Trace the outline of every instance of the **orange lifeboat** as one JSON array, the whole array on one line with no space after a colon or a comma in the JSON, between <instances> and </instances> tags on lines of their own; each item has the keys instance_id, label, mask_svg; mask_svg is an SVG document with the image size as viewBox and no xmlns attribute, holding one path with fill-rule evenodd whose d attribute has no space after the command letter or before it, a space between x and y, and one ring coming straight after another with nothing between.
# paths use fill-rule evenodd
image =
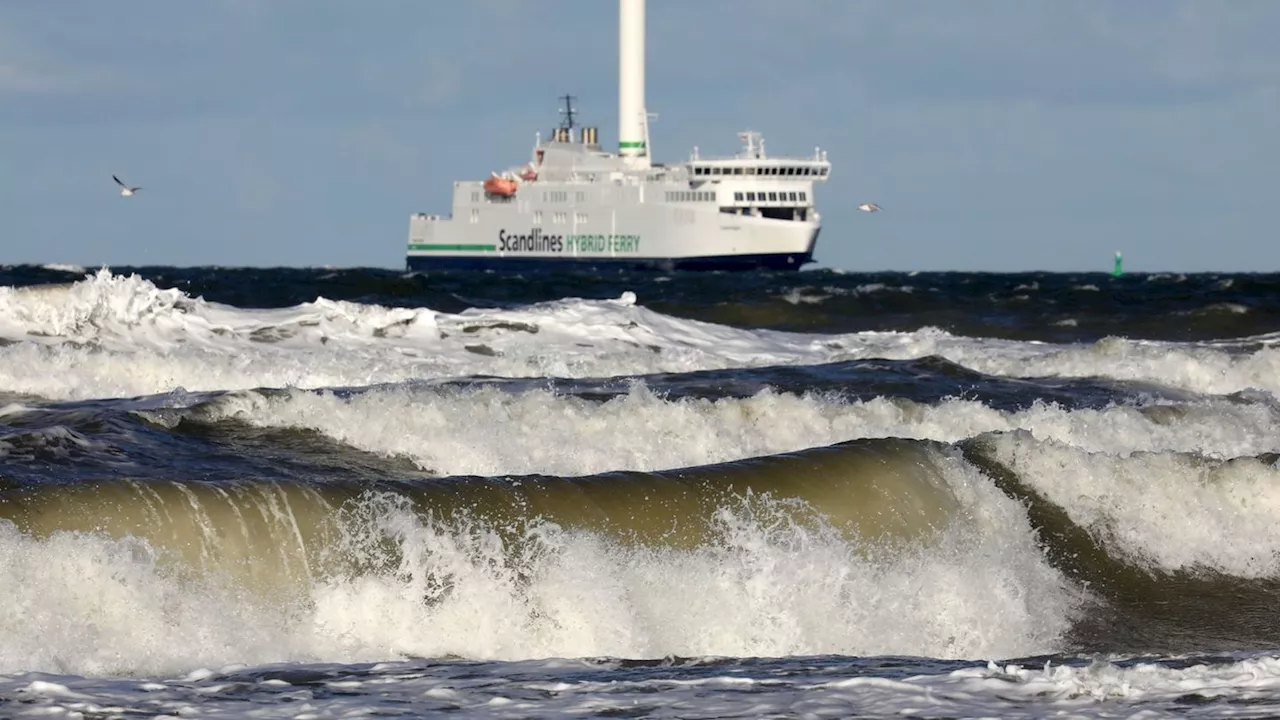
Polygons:
<instances>
[{"instance_id":1,"label":"orange lifeboat","mask_svg":"<svg viewBox=\"0 0 1280 720\"><path fill-rule=\"evenodd\" d=\"M518 186L518 182L512 179L502 178L495 175L487 179L483 183L483 189L487 194L506 197L515 196Z\"/></svg>"}]
</instances>

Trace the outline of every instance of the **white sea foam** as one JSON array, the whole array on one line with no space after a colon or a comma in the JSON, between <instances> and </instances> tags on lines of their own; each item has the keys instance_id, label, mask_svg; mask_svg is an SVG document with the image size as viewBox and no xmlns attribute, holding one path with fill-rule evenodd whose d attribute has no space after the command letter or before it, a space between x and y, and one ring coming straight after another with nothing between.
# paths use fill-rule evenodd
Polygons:
<instances>
[{"instance_id":1,"label":"white sea foam","mask_svg":"<svg viewBox=\"0 0 1280 720\"><path fill-rule=\"evenodd\" d=\"M86 271L84 267L72 264L50 263L41 266L43 269L81 275L85 274Z\"/></svg>"},{"instance_id":2,"label":"white sea foam","mask_svg":"<svg viewBox=\"0 0 1280 720\"><path fill-rule=\"evenodd\" d=\"M1063 345L957 337L936 329L827 335L740 329L668 316L644 308L630 292L612 300L560 300L510 310L474 309L451 315L426 308L391 308L322 299L292 307L272 310L239 309L188 296L175 289L163 290L136 276L117 276L103 269L85 280L68 285L0 289L0 337L21 341L0 348L0 391L28 393L56 399L147 395L183 388L192 391L294 386L312 388L478 375L592 377L773 365L806 364L869 358L908 359L937 355L985 373L1012 376L1106 377L1155 383L1201 393L1223 394L1249 389L1280 392L1280 350L1264 337L1247 350L1244 342L1192 344L1156 343L1109 338L1089 345Z\"/></svg>"},{"instance_id":3,"label":"white sea foam","mask_svg":"<svg viewBox=\"0 0 1280 720\"><path fill-rule=\"evenodd\" d=\"M357 393L294 390L284 394L235 393L202 405L193 413L208 420L231 418L258 426L308 428L360 449L410 458L422 468L443 474L588 474L613 470L650 470L698 465L791 451L859 438L902 437L952 442L990 431L1029 430L1035 438L1053 439L1086 451L1126 455L1132 452L1190 452L1223 459L1280 450L1280 415L1272 405L1211 400L1184 404L1073 410L1039 402L1020 412L999 411L976 401L947 400L933 406L881 398L859 403L821 395L800 396L766 391L749 398L666 400L638 382L628 392L606 402L594 402L539 389L511 393L497 388L445 389L412 384L380 387ZM146 413L158 422L174 422L191 411Z\"/></svg>"},{"instance_id":4,"label":"white sea foam","mask_svg":"<svg viewBox=\"0 0 1280 720\"><path fill-rule=\"evenodd\" d=\"M1057 649L1079 598L1046 563L1021 507L956 458L940 458L945 479L963 509L930 545L891 552L853 545L835 531L789 524L768 500L725 507L717 515L719 540L692 550L629 547L547 525L534 528L518 558L492 530L457 518L433 521L412 513L394 496L371 497L351 511L342 553L381 571L314 577L305 601L291 605L256 601L252 592L175 577L143 541L61 533L37 540L0 521L0 670L85 674L167 675L234 662L355 662L443 656L509 660L546 657L768 656L837 653L856 655L889 654L976 658L1014 656Z\"/></svg>"},{"instance_id":5,"label":"white sea foam","mask_svg":"<svg viewBox=\"0 0 1280 720\"><path fill-rule=\"evenodd\" d=\"M1040 441L1021 431L995 439L996 456L1047 499L1066 510L1073 521L1103 541L1114 554L1127 556L1141 565L1162 570L1188 570L1209 569L1243 578L1280 577L1280 527L1274 521L1280 513L1280 467L1247 456L1228 460L1210 460L1187 454L1137 452L1124 456L1087 451L1050 440Z\"/></svg>"}]
</instances>

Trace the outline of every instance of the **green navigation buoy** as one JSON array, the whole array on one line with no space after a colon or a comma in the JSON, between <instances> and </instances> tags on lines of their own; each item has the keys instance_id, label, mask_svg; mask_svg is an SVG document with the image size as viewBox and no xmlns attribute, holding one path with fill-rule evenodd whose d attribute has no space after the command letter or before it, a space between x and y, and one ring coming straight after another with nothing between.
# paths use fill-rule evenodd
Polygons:
<instances>
[{"instance_id":1,"label":"green navigation buoy","mask_svg":"<svg viewBox=\"0 0 1280 720\"><path fill-rule=\"evenodd\" d=\"M1121 251L1115 251L1114 268L1111 275L1114 277L1118 277L1122 275L1122 264L1123 264Z\"/></svg>"}]
</instances>

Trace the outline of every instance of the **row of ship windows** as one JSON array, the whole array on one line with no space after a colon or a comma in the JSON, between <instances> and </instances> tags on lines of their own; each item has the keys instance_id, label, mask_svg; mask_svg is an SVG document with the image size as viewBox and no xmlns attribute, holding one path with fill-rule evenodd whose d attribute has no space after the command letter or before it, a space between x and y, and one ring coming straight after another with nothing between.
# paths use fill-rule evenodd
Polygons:
<instances>
[{"instance_id":1,"label":"row of ship windows","mask_svg":"<svg viewBox=\"0 0 1280 720\"><path fill-rule=\"evenodd\" d=\"M741 202L807 202L807 193L803 191L772 192L749 192L734 192L734 202ZM701 191L668 191L665 198L669 202L715 202L717 193ZM543 200L549 202L568 202L568 191L545 191L543 195ZM480 192L472 192L472 203L480 203ZM585 201L585 193L576 191L576 201L581 202Z\"/></svg>"},{"instance_id":2,"label":"row of ship windows","mask_svg":"<svg viewBox=\"0 0 1280 720\"><path fill-rule=\"evenodd\" d=\"M568 202L568 191L543 191L543 202ZM585 202L587 193L579 191L574 193L576 202Z\"/></svg>"},{"instance_id":3,"label":"row of ship windows","mask_svg":"<svg viewBox=\"0 0 1280 720\"><path fill-rule=\"evenodd\" d=\"M807 192L788 191L784 192L761 192L750 191L746 192L734 192L734 202L807 202ZM670 191L665 194L667 202L715 202L717 193L696 191Z\"/></svg>"},{"instance_id":4,"label":"row of ship windows","mask_svg":"<svg viewBox=\"0 0 1280 720\"><path fill-rule=\"evenodd\" d=\"M716 193L712 192L698 191L668 191L665 199L669 202L713 202L716 198Z\"/></svg>"},{"instance_id":5,"label":"row of ship windows","mask_svg":"<svg viewBox=\"0 0 1280 720\"><path fill-rule=\"evenodd\" d=\"M545 202L568 202L569 193L566 191L544 191L541 199ZM477 204L481 202L481 191L473 191L471 194L471 202ZM579 191L574 193L576 202L586 202L586 193Z\"/></svg>"},{"instance_id":6,"label":"row of ship windows","mask_svg":"<svg viewBox=\"0 0 1280 720\"><path fill-rule=\"evenodd\" d=\"M828 174L829 168L825 167L723 167L716 166L710 167L694 166L693 170L694 176L755 175L778 176L824 176Z\"/></svg>"},{"instance_id":7,"label":"row of ship windows","mask_svg":"<svg viewBox=\"0 0 1280 720\"><path fill-rule=\"evenodd\" d=\"M561 211L556 211L551 213L552 217L552 223L561 224L568 223L569 213ZM574 212L573 216L575 224L585 224L588 220L588 213ZM533 224L538 225L543 224L543 212L539 210L533 211ZM479 208L473 208L470 213L470 223L475 224L479 222L480 212Z\"/></svg>"},{"instance_id":8,"label":"row of ship windows","mask_svg":"<svg viewBox=\"0 0 1280 720\"><path fill-rule=\"evenodd\" d=\"M807 193L802 191L800 192L791 191L787 192L734 192L734 202L755 202L759 201L764 202L807 202Z\"/></svg>"}]
</instances>

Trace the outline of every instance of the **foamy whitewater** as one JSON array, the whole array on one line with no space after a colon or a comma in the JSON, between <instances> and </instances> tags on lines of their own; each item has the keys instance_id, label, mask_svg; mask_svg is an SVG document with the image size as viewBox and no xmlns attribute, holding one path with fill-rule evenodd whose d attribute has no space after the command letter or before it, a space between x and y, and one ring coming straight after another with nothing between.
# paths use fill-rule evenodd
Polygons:
<instances>
[{"instance_id":1,"label":"foamy whitewater","mask_svg":"<svg viewBox=\"0 0 1280 720\"><path fill-rule=\"evenodd\" d=\"M580 276L410 275L381 271L48 267L0 269L0 717L330 718L363 716L586 717L1251 717L1280 714L1280 328L1274 276L1164 276L791 273Z\"/></svg>"}]
</instances>

